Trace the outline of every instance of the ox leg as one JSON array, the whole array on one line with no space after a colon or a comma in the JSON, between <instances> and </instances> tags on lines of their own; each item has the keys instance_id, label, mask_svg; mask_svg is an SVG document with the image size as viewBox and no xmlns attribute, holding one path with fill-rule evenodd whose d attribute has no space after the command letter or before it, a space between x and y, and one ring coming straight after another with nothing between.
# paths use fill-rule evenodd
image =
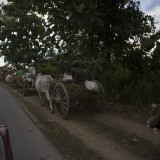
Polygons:
<instances>
[{"instance_id":1,"label":"ox leg","mask_svg":"<svg viewBox=\"0 0 160 160\"><path fill-rule=\"evenodd\" d=\"M32 79L32 87L36 86L35 85L35 79Z\"/></svg>"},{"instance_id":2,"label":"ox leg","mask_svg":"<svg viewBox=\"0 0 160 160\"><path fill-rule=\"evenodd\" d=\"M38 90L38 94L40 98L40 102L43 107L44 105L44 103L40 92Z\"/></svg>"},{"instance_id":3,"label":"ox leg","mask_svg":"<svg viewBox=\"0 0 160 160\"><path fill-rule=\"evenodd\" d=\"M51 98L49 94L49 90L48 92L46 91L45 93L50 105L51 113L53 113L54 112L52 104L52 102Z\"/></svg>"}]
</instances>

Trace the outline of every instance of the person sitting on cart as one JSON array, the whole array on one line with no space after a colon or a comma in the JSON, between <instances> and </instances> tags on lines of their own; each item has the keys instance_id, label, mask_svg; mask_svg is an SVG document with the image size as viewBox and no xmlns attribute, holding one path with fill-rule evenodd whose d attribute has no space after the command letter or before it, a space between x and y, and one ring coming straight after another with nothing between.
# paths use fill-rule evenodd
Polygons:
<instances>
[{"instance_id":1,"label":"person sitting on cart","mask_svg":"<svg viewBox=\"0 0 160 160\"><path fill-rule=\"evenodd\" d=\"M31 77L35 78L36 76L36 71L34 66L32 65L34 64L29 64L29 73L31 73Z\"/></svg>"},{"instance_id":2,"label":"person sitting on cart","mask_svg":"<svg viewBox=\"0 0 160 160\"><path fill-rule=\"evenodd\" d=\"M21 71L21 67L18 67L17 70L17 75L21 77L23 74L22 69Z\"/></svg>"},{"instance_id":3,"label":"person sitting on cart","mask_svg":"<svg viewBox=\"0 0 160 160\"><path fill-rule=\"evenodd\" d=\"M73 63L72 74L72 78L73 82L78 83L76 84L80 84L84 82L85 80L85 75L83 70L80 66L79 68L79 62L76 60L74 60Z\"/></svg>"}]
</instances>

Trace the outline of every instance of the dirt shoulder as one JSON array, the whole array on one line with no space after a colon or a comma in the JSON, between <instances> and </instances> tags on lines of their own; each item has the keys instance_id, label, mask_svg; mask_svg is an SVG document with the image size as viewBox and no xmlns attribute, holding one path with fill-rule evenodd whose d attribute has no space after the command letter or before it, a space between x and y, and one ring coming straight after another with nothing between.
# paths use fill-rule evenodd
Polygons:
<instances>
[{"instance_id":1,"label":"dirt shoulder","mask_svg":"<svg viewBox=\"0 0 160 160\"><path fill-rule=\"evenodd\" d=\"M148 129L146 125L146 122L149 117L147 109L140 109L133 106L118 105L106 103L105 107L101 113L95 113L90 111L86 111L83 107L79 106L73 106L70 111L69 118L68 120L61 119L57 114L51 114L48 106L48 102L43 108L40 104L39 98L35 91L30 91L29 95L24 97L16 90L7 87L8 89L16 98L22 105L26 111L32 119L51 140L56 144L58 149L69 159L92 159L121 160L158 160L160 155L160 137L159 133L155 135L152 130ZM32 117L32 113L36 118Z\"/></svg>"}]
</instances>

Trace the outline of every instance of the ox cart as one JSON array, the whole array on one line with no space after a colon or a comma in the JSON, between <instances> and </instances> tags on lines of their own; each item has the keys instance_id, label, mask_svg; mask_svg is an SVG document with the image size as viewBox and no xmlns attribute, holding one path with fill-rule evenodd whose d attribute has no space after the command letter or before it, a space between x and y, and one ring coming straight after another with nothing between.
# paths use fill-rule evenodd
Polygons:
<instances>
[{"instance_id":1,"label":"ox cart","mask_svg":"<svg viewBox=\"0 0 160 160\"><path fill-rule=\"evenodd\" d=\"M35 84L36 76L31 74L32 73L26 73L26 74L22 76L22 80L21 85L22 86L21 91L24 97L25 96L27 95L27 90L30 89L34 89L35 91Z\"/></svg>"},{"instance_id":2,"label":"ox cart","mask_svg":"<svg viewBox=\"0 0 160 160\"><path fill-rule=\"evenodd\" d=\"M89 81L91 85L93 84L95 85L96 83L96 87L98 87L96 91L91 90L85 86L87 81L84 82L86 83L77 84L67 80L57 79L55 80L54 78L55 82L55 85L53 93L53 100L55 112L59 114L63 119L67 118L70 108L71 104L76 103L83 105L84 105L87 107L91 107L93 110L98 111L100 110L105 101L105 94L104 89L100 82L99 82L96 80Z\"/></svg>"}]
</instances>

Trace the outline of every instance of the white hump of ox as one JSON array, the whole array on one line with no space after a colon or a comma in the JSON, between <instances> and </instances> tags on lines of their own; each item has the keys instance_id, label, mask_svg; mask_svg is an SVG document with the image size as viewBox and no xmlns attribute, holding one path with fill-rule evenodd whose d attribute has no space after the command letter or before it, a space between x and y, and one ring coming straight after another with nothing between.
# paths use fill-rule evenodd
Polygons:
<instances>
[{"instance_id":1,"label":"white hump of ox","mask_svg":"<svg viewBox=\"0 0 160 160\"><path fill-rule=\"evenodd\" d=\"M151 106L154 108L155 108L159 105L156 104L153 104L152 102Z\"/></svg>"},{"instance_id":2,"label":"white hump of ox","mask_svg":"<svg viewBox=\"0 0 160 160\"><path fill-rule=\"evenodd\" d=\"M36 78L35 86L37 91L40 98L41 105L44 105L43 97L41 96L43 96L42 93L46 95L47 100L49 101L51 112L53 112L53 107L52 102L53 96L52 96L55 83L51 75L43 75L40 73L39 73Z\"/></svg>"}]
</instances>

